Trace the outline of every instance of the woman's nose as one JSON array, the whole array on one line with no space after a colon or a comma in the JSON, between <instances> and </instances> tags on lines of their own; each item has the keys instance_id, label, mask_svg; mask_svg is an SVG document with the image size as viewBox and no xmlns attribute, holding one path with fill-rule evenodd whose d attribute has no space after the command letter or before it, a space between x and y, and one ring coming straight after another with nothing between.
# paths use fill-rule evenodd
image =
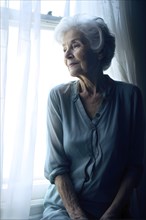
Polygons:
<instances>
[{"instance_id":1,"label":"woman's nose","mask_svg":"<svg viewBox=\"0 0 146 220\"><path fill-rule=\"evenodd\" d=\"M68 59L72 58L73 57L73 53L72 53L71 49L68 49L65 53L65 58Z\"/></svg>"}]
</instances>

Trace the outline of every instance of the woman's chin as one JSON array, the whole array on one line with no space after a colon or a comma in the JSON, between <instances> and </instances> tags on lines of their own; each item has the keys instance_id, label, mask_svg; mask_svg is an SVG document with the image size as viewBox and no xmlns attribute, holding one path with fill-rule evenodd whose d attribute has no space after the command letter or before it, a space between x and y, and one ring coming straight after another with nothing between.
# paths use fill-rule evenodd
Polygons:
<instances>
[{"instance_id":1,"label":"woman's chin","mask_svg":"<svg viewBox=\"0 0 146 220\"><path fill-rule=\"evenodd\" d=\"M82 72L84 71L77 71L71 70L69 71L71 76L74 77L80 78L80 76L86 75Z\"/></svg>"}]
</instances>

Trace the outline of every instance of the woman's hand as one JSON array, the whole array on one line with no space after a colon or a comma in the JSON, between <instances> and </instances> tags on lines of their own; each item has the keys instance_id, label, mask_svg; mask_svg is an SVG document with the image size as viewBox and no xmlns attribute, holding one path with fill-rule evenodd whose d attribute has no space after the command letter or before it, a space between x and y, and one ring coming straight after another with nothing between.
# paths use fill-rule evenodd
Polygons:
<instances>
[{"instance_id":1,"label":"woman's hand","mask_svg":"<svg viewBox=\"0 0 146 220\"><path fill-rule=\"evenodd\" d=\"M82 211L83 210L78 209L80 210L72 212L69 213L71 220L89 220Z\"/></svg>"},{"instance_id":2,"label":"woman's hand","mask_svg":"<svg viewBox=\"0 0 146 220\"><path fill-rule=\"evenodd\" d=\"M116 212L112 212L106 211L102 216L100 219L101 220L111 220L115 219L115 220L119 219L119 217Z\"/></svg>"}]
</instances>

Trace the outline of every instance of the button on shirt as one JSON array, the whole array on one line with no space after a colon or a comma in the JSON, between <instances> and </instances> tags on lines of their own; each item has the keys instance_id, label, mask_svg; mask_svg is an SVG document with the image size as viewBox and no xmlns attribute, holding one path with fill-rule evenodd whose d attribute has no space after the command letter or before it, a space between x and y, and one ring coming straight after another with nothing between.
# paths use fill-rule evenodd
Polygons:
<instances>
[{"instance_id":1,"label":"button on shirt","mask_svg":"<svg viewBox=\"0 0 146 220\"><path fill-rule=\"evenodd\" d=\"M140 91L136 86L112 80L106 75L104 75L104 94L105 94L103 102L99 110L94 118L90 119L85 110L80 98L78 91L79 85L79 81L74 81L60 85L52 89L49 95L48 104L48 119L47 123L48 127L48 143L45 167L45 177L50 180L51 184L46 195L45 202L47 204L56 207L58 206L64 208L54 183L55 176L65 173L69 174L80 203L85 210L98 217L108 208L118 191L122 179L126 170L132 168L139 169L139 176L141 172L143 164L142 162L144 137L144 126L142 100Z\"/></svg>"}]
</instances>

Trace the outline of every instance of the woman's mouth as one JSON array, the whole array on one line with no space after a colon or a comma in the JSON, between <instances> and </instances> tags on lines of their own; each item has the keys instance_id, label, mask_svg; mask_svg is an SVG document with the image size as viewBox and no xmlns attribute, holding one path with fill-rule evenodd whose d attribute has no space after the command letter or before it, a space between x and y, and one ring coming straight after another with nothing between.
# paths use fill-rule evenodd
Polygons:
<instances>
[{"instance_id":1,"label":"woman's mouth","mask_svg":"<svg viewBox=\"0 0 146 220\"><path fill-rule=\"evenodd\" d=\"M71 63L67 66L72 67L78 64L79 63L73 62Z\"/></svg>"}]
</instances>

